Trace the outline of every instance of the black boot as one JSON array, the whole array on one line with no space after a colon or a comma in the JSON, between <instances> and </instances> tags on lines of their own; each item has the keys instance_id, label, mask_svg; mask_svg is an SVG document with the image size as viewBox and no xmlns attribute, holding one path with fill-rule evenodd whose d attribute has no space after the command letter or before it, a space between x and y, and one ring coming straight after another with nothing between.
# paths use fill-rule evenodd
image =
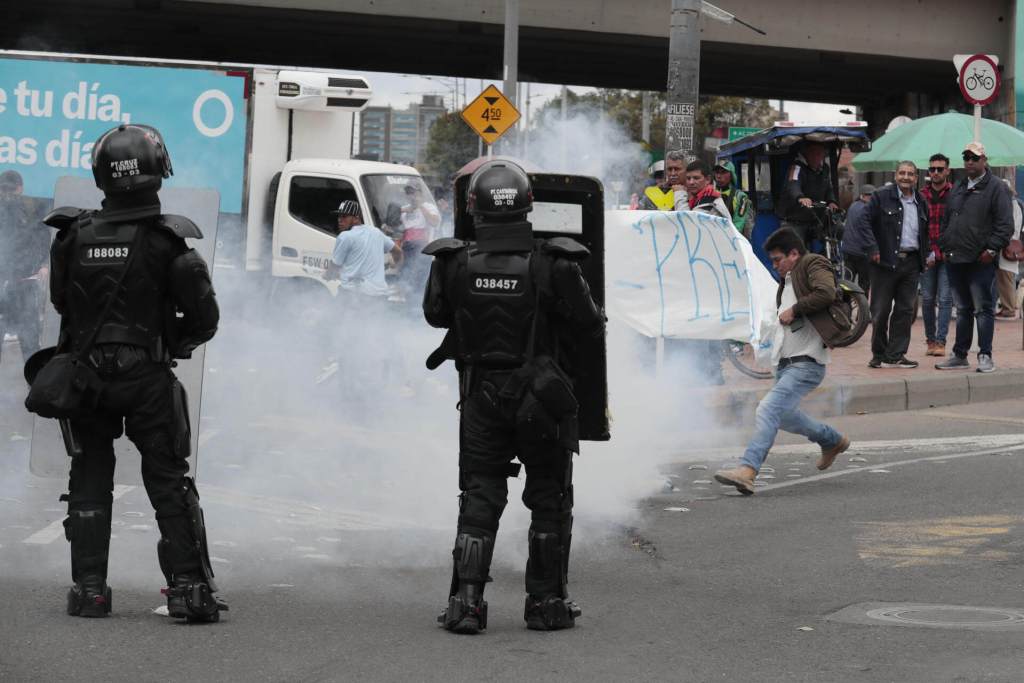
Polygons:
<instances>
[{"instance_id":1,"label":"black boot","mask_svg":"<svg viewBox=\"0 0 1024 683\"><path fill-rule=\"evenodd\" d=\"M214 623L220 620L220 611L228 609L226 604L219 600L214 596L209 584L198 574L174 575L171 584L165 591L168 602L168 614L173 618L184 618L190 623Z\"/></svg>"},{"instance_id":2,"label":"black boot","mask_svg":"<svg viewBox=\"0 0 1024 683\"><path fill-rule=\"evenodd\" d=\"M459 532L453 552L454 564L452 587L446 610L438 618L438 622L449 631L462 634L475 634L487 628L487 603L483 599L484 586L489 579L488 573L493 551L494 535Z\"/></svg>"},{"instance_id":3,"label":"black boot","mask_svg":"<svg viewBox=\"0 0 1024 683\"><path fill-rule=\"evenodd\" d=\"M204 518L193 480L187 476L184 480L183 493L186 506L185 514L156 514L162 537L158 545L158 558L169 587L163 591L168 599L168 614L174 618L184 618L190 623L211 623L220 621L220 611L228 611L228 605L214 595L218 591L208 554Z\"/></svg>"},{"instance_id":4,"label":"black boot","mask_svg":"<svg viewBox=\"0 0 1024 683\"><path fill-rule=\"evenodd\" d=\"M569 528L570 520L561 533L536 531L533 527L529 533L529 557L526 574L526 586L528 594L525 604L524 618L530 630L555 630L572 628L582 612L575 603L568 599L567 588L567 577L570 535Z\"/></svg>"},{"instance_id":5,"label":"black boot","mask_svg":"<svg viewBox=\"0 0 1024 683\"><path fill-rule=\"evenodd\" d=\"M476 583L462 582L456 594L450 596L447 608L439 620L446 629L455 633L464 634L476 634L487 628L487 602L482 599L483 586Z\"/></svg>"},{"instance_id":6,"label":"black boot","mask_svg":"<svg viewBox=\"0 0 1024 683\"><path fill-rule=\"evenodd\" d=\"M84 509L80 506L70 509L64 522L65 534L71 546L72 577L74 584L67 594L67 613L72 616L93 617L105 617L110 613L112 605L112 592L106 584L111 519L109 506L85 505Z\"/></svg>"},{"instance_id":7,"label":"black boot","mask_svg":"<svg viewBox=\"0 0 1024 683\"><path fill-rule=\"evenodd\" d=\"M71 587L67 595L67 615L93 618L106 617L112 610L112 593L102 577L97 575L85 575Z\"/></svg>"},{"instance_id":8,"label":"black boot","mask_svg":"<svg viewBox=\"0 0 1024 683\"><path fill-rule=\"evenodd\" d=\"M581 610L573 601L553 595L540 596L528 595L525 602L524 617L528 629L535 630L560 630L574 627L576 618L581 616Z\"/></svg>"}]
</instances>

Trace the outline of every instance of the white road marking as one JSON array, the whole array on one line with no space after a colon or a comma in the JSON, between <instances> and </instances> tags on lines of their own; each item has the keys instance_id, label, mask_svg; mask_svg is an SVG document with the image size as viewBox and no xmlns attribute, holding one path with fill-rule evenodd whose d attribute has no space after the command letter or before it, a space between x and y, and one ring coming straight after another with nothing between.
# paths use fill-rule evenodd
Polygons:
<instances>
[{"instance_id":1,"label":"white road marking","mask_svg":"<svg viewBox=\"0 0 1024 683\"><path fill-rule=\"evenodd\" d=\"M993 448L1018 443L1022 440L1020 434L994 434L957 437L914 438L899 440L853 441L849 453L860 454L874 452L885 452L895 449L954 449L960 447L970 447ZM689 462L696 460L716 460L723 456L737 458L742 449L738 451L736 447L709 448L675 454L666 464ZM772 447L770 456L788 455L819 454L819 448L813 443L805 443ZM724 466L735 466L735 460L723 461Z\"/></svg>"},{"instance_id":2,"label":"white road marking","mask_svg":"<svg viewBox=\"0 0 1024 683\"><path fill-rule=\"evenodd\" d=\"M58 538L64 535L63 519L58 519L42 529L25 538L22 542L26 544L43 545L49 544ZM116 500L135 488L135 486L121 485L115 485L113 492L113 499Z\"/></svg>"},{"instance_id":3,"label":"white road marking","mask_svg":"<svg viewBox=\"0 0 1024 683\"><path fill-rule=\"evenodd\" d=\"M210 485L202 485L203 502L245 510L249 510L270 517L283 524L324 529L353 531L366 530L417 529L440 529L448 527L433 526L423 520L391 517L385 516L376 511L366 511L323 508L300 500L248 493ZM270 539L281 542L295 542L291 537L280 536Z\"/></svg>"},{"instance_id":4,"label":"white road marking","mask_svg":"<svg viewBox=\"0 0 1024 683\"><path fill-rule=\"evenodd\" d=\"M884 463L886 469L927 462L945 461L964 458L1002 453L1024 448L1024 443L1017 435L1017 443L1000 447L971 452L924 457ZM764 486L761 491L766 492L792 486L853 474L873 471L867 468L857 468L823 473L800 479Z\"/></svg>"}]
</instances>

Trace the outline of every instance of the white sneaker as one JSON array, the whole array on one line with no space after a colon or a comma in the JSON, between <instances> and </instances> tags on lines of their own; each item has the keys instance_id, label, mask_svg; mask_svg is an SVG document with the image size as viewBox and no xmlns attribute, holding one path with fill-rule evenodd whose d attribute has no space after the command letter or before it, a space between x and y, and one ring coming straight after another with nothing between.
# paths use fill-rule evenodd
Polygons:
<instances>
[{"instance_id":1,"label":"white sneaker","mask_svg":"<svg viewBox=\"0 0 1024 683\"><path fill-rule=\"evenodd\" d=\"M978 354L978 367L976 368L976 372L981 373L990 373L995 371L995 367L991 357L989 354Z\"/></svg>"}]
</instances>

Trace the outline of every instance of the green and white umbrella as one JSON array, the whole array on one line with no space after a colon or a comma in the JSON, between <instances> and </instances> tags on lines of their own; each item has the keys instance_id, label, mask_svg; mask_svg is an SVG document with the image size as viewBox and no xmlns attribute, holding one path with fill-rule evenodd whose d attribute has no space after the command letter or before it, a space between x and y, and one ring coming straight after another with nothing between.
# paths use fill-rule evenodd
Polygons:
<instances>
[{"instance_id":1,"label":"green and white umbrella","mask_svg":"<svg viewBox=\"0 0 1024 683\"><path fill-rule=\"evenodd\" d=\"M895 171L898 161L911 160L920 168L927 168L929 157L936 153L941 153L949 157L953 168L963 168L962 151L974 138L974 116L957 113L946 113L922 118L904 124L883 135L873 142L871 150L857 155L852 162L856 171ZM981 119L981 143L985 145L989 166L1009 166L1024 165L1024 133L1012 126L990 119Z\"/></svg>"}]
</instances>

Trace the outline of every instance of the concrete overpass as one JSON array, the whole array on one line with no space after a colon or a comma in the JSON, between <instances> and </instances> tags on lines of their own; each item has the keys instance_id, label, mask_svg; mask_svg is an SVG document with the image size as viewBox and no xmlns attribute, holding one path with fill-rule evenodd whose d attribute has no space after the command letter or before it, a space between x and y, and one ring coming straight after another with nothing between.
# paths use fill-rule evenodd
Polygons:
<instances>
[{"instance_id":1,"label":"concrete overpass","mask_svg":"<svg viewBox=\"0 0 1024 683\"><path fill-rule=\"evenodd\" d=\"M313 66L343 69L453 75L501 80L504 0L34 0L16 3L0 27L0 48ZM890 114L922 115L964 104L955 85L951 57L954 53L995 52L1003 59L1006 96L986 114L1009 116L1013 109L1015 2L1011 0L913 0L896 4L884 0L717 0L717 4L767 32L763 37L743 27L703 20L700 91L712 94L775 97L792 100L857 103L865 108L865 117L879 121ZM652 90L666 88L670 0L520 0L519 80Z\"/></svg>"}]
</instances>

